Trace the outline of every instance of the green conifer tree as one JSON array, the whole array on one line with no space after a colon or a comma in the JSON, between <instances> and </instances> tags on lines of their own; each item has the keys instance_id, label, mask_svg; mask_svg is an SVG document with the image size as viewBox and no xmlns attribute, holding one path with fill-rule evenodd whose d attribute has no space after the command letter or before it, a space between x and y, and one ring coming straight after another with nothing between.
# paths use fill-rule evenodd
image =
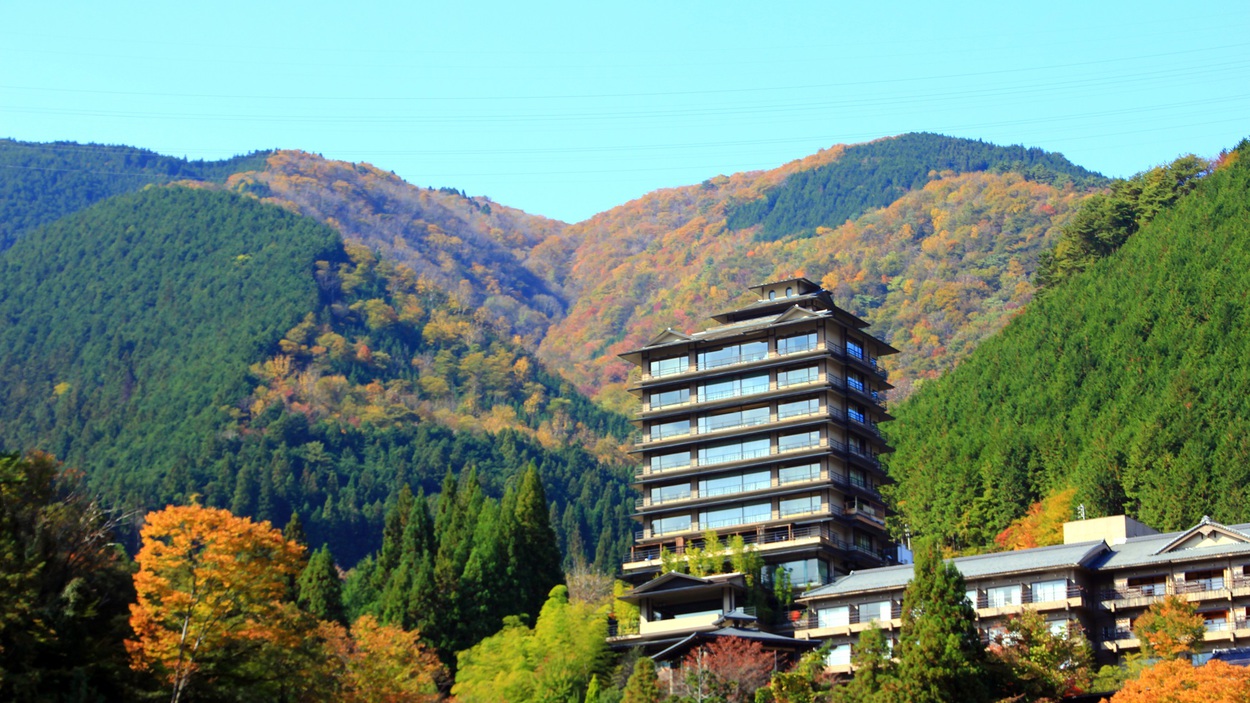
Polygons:
<instances>
[{"instance_id":1,"label":"green conifer tree","mask_svg":"<svg viewBox=\"0 0 1250 703\"><path fill-rule=\"evenodd\" d=\"M890 683L894 668L885 634L876 624L861 632L852 657L854 676L848 684L836 690L834 700L838 703L868 703L883 699L883 691L888 693L892 687Z\"/></svg>"},{"instance_id":2,"label":"green conifer tree","mask_svg":"<svg viewBox=\"0 0 1250 703\"><path fill-rule=\"evenodd\" d=\"M654 663L650 658L644 657L638 659L624 689L622 703L658 703L662 698Z\"/></svg>"},{"instance_id":3,"label":"green conifer tree","mask_svg":"<svg viewBox=\"0 0 1250 703\"><path fill-rule=\"evenodd\" d=\"M898 647L897 694L901 699L915 703L944 703L957 700L971 703L990 699L987 688L986 654L974 623L974 613L966 598L965 580L955 566L944 561L937 540L923 541L915 555L914 576L904 592L902 623Z\"/></svg>"},{"instance_id":4,"label":"green conifer tree","mask_svg":"<svg viewBox=\"0 0 1250 703\"><path fill-rule=\"evenodd\" d=\"M513 585L515 589L516 601L521 609L532 618L538 613L552 588L564 582L562 560L555 533L551 526L548 507L540 475L536 467L531 463L524 472L517 492L513 523L507 539L508 557L513 569Z\"/></svg>"},{"instance_id":5,"label":"green conifer tree","mask_svg":"<svg viewBox=\"0 0 1250 703\"><path fill-rule=\"evenodd\" d=\"M327 546L323 546L316 551L300 574L298 580L298 606L320 620L343 624L347 623L342 596L342 585L332 556Z\"/></svg>"},{"instance_id":6,"label":"green conifer tree","mask_svg":"<svg viewBox=\"0 0 1250 703\"><path fill-rule=\"evenodd\" d=\"M592 675L591 679L586 691L584 699L584 703L600 703L600 687L598 675Z\"/></svg>"}]
</instances>

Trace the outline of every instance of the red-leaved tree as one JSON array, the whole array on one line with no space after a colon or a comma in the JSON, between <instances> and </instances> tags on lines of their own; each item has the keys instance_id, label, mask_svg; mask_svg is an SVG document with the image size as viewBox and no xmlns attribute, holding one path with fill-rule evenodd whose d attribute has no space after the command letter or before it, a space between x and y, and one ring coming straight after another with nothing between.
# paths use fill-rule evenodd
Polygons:
<instances>
[{"instance_id":1,"label":"red-leaved tree","mask_svg":"<svg viewBox=\"0 0 1250 703\"><path fill-rule=\"evenodd\" d=\"M716 696L732 703L743 703L754 700L755 691L767 685L774 668L774 653L765 651L759 643L741 637L722 637L691 651L682 662L687 697L700 701Z\"/></svg>"}]
</instances>

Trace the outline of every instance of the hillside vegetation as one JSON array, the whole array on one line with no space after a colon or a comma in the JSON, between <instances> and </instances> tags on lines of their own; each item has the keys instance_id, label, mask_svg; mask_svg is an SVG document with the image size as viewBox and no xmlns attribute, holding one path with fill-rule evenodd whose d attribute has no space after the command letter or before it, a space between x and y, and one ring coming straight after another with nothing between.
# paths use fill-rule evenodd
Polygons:
<instances>
[{"instance_id":1,"label":"hillside vegetation","mask_svg":"<svg viewBox=\"0 0 1250 703\"><path fill-rule=\"evenodd\" d=\"M820 226L838 226L873 209L887 206L909 191L922 187L945 171L960 173L983 171L1021 173L1031 180L1055 184L1067 182L1085 186L1105 185L1106 179L1072 163L1061 155L1023 146L998 146L977 140L959 139L928 133L909 133L893 138L849 146L837 160L819 167L790 174L780 186L769 191L764 198L731 206L727 220L728 228L737 230L759 225L755 239L769 241L792 235L813 235Z\"/></svg>"},{"instance_id":2,"label":"hillside vegetation","mask_svg":"<svg viewBox=\"0 0 1250 703\"><path fill-rule=\"evenodd\" d=\"M627 426L622 418L604 413L539 366L519 345L408 269L380 262L364 246L347 245L328 227L250 198L213 190L166 187L114 198L30 234L0 258L0 277L6 284L0 303L0 444L49 450L86 471L95 487L114 505L150 507L193 499L282 525L298 511L315 541L331 543L340 559L349 564L377 544L386 504L404 484L434 492L447 470L477 466L484 488L497 496L531 462L542 471L569 557L611 563L627 541L626 479L615 463ZM603 464L587 448L613 463Z\"/></svg>"},{"instance_id":3,"label":"hillside vegetation","mask_svg":"<svg viewBox=\"0 0 1250 703\"><path fill-rule=\"evenodd\" d=\"M132 147L62 142L43 144L0 139L0 252L9 247L27 231L112 196L137 190L150 183L162 183L179 179L221 181L236 171L256 168L263 164L266 154L261 152L219 161L190 161Z\"/></svg>"},{"instance_id":4,"label":"hillside vegetation","mask_svg":"<svg viewBox=\"0 0 1250 703\"><path fill-rule=\"evenodd\" d=\"M897 421L884 428L897 450L887 464L897 483L892 496L903 523L915 534L943 535L956 547L984 545L1034 501L1071 486L1090 516L1126 512L1157 528L1169 531L1191 525L1206 514L1226 524L1250 519L1247 499L1250 471L1250 368L1243 357L1250 346L1250 231L1250 172L1245 143L1189 193L1158 213L1115 252L1093 263L1038 299L999 334L988 339L958 367L896 408Z\"/></svg>"},{"instance_id":5,"label":"hillside vegetation","mask_svg":"<svg viewBox=\"0 0 1250 703\"><path fill-rule=\"evenodd\" d=\"M774 171L713 178L700 185L659 191L570 227L565 238L579 242L565 287L575 301L566 318L551 328L538 353L542 359L613 408L629 409L633 400L621 390L630 368L615 355L640 345L663 328L701 329L711 314L744 302L745 287L766 280L803 273L823 283L842 305L874 324L873 330L904 352L890 361L896 400L908 394L911 380L933 377L950 367L1031 298L1038 255L1051 246L1061 225L1091 192L1067 180L1057 184L1029 180L1013 172L936 173L924 187L908 191L890 205L834 227L818 227L813 237L755 242L756 229L731 230L726 213L736 203L760 197L789 178L842 162L846 148L836 148Z\"/></svg>"}]
</instances>

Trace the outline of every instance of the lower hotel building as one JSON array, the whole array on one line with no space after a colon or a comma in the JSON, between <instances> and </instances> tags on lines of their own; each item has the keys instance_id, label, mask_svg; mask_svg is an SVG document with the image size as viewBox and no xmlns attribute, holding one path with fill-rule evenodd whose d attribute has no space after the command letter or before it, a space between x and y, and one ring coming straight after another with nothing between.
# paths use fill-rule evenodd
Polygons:
<instances>
[{"instance_id":1,"label":"lower hotel building","mask_svg":"<svg viewBox=\"0 0 1250 703\"><path fill-rule=\"evenodd\" d=\"M1080 626L1092 644L1100 663L1117 663L1125 654L1141 649L1131 630L1134 620L1152 604L1174 593L1193 603L1204 619L1206 632L1196 660L1206 660L1215 650L1239 648L1250 642L1250 624L1246 623L1250 604L1250 524L1225 526L1207 519L1185 531L1162 534L1124 515L1066 523L1062 545L959 558L952 560L967 581L967 598L974 606L982 639L988 643L1009 617L1030 608L1044 615L1056 630ZM852 650L860 632L877 623L895 643L901 625L902 592L913 574L910 565L857 571L806 593L797 600L807 607L794 636L832 643L828 664L836 672L849 672Z\"/></svg>"}]
</instances>

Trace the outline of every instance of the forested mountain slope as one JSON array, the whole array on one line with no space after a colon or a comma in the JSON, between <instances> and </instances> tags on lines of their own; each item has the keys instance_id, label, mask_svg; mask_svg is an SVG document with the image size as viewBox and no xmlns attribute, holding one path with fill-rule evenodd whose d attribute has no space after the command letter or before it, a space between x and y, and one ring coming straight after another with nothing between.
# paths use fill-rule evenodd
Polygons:
<instances>
[{"instance_id":1,"label":"forested mountain slope","mask_svg":"<svg viewBox=\"0 0 1250 703\"><path fill-rule=\"evenodd\" d=\"M0 252L9 247L25 232L112 196L137 190L150 183L161 183L179 179L221 181L236 171L257 168L264 163L265 153L256 153L219 161L190 161L132 147L63 142L51 143L33 143L0 139Z\"/></svg>"},{"instance_id":2,"label":"forested mountain slope","mask_svg":"<svg viewBox=\"0 0 1250 703\"><path fill-rule=\"evenodd\" d=\"M338 558L348 564L377 545L386 503L404 483L434 493L447 470L476 466L485 488L495 496L531 462L540 467L568 555L613 564L628 538L625 473L613 460L628 429L622 417L606 414L545 370L507 335L408 269L376 258L365 246L344 243L331 228L251 198L204 188L160 187L111 199L31 233L0 257L0 445L19 449L44 448L86 471L95 487L114 505L146 508L196 499L280 524L299 511L313 540L330 542Z\"/></svg>"},{"instance_id":3,"label":"forested mountain slope","mask_svg":"<svg viewBox=\"0 0 1250 703\"><path fill-rule=\"evenodd\" d=\"M451 188L434 189L415 186L370 165L333 161L300 151L279 151L269 157L263 168L235 175L228 181L231 188L284 206L333 226L346 238L379 251L384 257L406 265L423 278L452 294L463 304L475 306L535 346L551 322L563 316L566 304L556 259L534 251L537 245L547 243L545 251L559 251L565 223L525 213L480 197L470 198Z\"/></svg>"},{"instance_id":4,"label":"forested mountain slope","mask_svg":"<svg viewBox=\"0 0 1250 703\"><path fill-rule=\"evenodd\" d=\"M1038 254L1051 246L1057 228L1091 191L1083 185L1091 179L1056 155L1035 156L1034 164L1053 164L1046 182L1008 171L925 172L918 189L901 190L885 181L888 208L869 211L854 221L805 219L792 234L805 235L808 223L820 223L809 236L758 241L761 225L734 230L727 219L752 202L776 201L774 208L811 208L817 214L828 203L822 194L797 186L836 166L840 175L864 169L837 167L862 145L832 149L772 171L720 176L696 186L661 190L568 228L564 240L577 243L565 288L574 302L566 318L551 329L538 354L609 406L625 409L633 402L620 391L629 368L615 355L641 344L663 328L700 329L710 314L736 304L749 284L800 273L821 280L850 310L874 323L873 329L904 352L890 361L898 398L907 394L911 380L936 376L1005 322L1007 315L1030 299ZM1006 166L1033 152L926 135L904 135L924 137L923 143L948 162L973 167ZM878 162L914 170L924 158L901 158L908 151L892 148L876 151ZM1058 168L1064 164L1081 182ZM1001 156L997 162L986 158L987 152Z\"/></svg>"},{"instance_id":5,"label":"forested mountain slope","mask_svg":"<svg viewBox=\"0 0 1250 703\"><path fill-rule=\"evenodd\" d=\"M898 482L892 494L901 521L915 534L943 535L956 547L982 547L1035 500L1071 486L1090 516L1124 511L1161 530L1181 529L1207 515L1226 523L1250 520L1250 364L1245 363L1250 336L1250 167L1245 142L1210 175L1200 179L1192 192L1158 213L1117 250L1048 291L997 335L989 338L961 365L893 410L899 420L884 428L897 451L888 459L889 471Z\"/></svg>"}]
</instances>

